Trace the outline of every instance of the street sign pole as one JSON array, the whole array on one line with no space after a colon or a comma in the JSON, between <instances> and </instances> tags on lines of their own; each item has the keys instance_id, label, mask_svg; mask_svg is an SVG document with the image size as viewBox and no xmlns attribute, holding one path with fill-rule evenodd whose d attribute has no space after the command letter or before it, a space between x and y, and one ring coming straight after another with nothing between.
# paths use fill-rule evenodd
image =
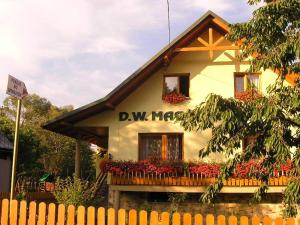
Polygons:
<instances>
[{"instance_id":1,"label":"street sign pole","mask_svg":"<svg viewBox=\"0 0 300 225\"><path fill-rule=\"evenodd\" d=\"M21 99L28 95L28 93L24 82L10 75L8 75L8 80L6 93L11 96L17 98L17 108L15 126L14 144L12 168L11 181L10 201L12 201L14 196L16 175L17 159L18 153L19 133L20 116L21 110Z\"/></svg>"},{"instance_id":2,"label":"street sign pole","mask_svg":"<svg viewBox=\"0 0 300 225\"><path fill-rule=\"evenodd\" d=\"M19 133L20 115L21 111L21 99L18 99L17 102L17 112L15 124L15 128L14 143L13 156L12 171L11 184L10 199L10 203L13 199L13 197L15 186L16 168L17 162L18 151Z\"/></svg>"}]
</instances>

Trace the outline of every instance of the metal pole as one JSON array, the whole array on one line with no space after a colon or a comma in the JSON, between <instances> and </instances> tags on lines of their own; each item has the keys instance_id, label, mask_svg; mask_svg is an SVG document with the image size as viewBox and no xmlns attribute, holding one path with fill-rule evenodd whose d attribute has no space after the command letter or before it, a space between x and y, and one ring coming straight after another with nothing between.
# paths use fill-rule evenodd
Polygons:
<instances>
[{"instance_id":1,"label":"metal pole","mask_svg":"<svg viewBox=\"0 0 300 225\"><path fill-rule=\"evenodd\" d=\"M13 197L15 186L16 166L18 153L19 132L20 117L21 107L21 99L18 99L17 104L17 112L15 124L15 132L14 141L13 158L12 169L11 186L10 197L10 201L12 201Z\"/></svg>"}]
</instances>

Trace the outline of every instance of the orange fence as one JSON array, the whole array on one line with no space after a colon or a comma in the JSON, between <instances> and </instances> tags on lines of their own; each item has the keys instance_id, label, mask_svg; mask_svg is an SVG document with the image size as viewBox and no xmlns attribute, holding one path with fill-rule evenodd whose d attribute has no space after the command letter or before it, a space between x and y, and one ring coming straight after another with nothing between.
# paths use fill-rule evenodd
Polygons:
<instances>
[{"instance_id":1,"label":"orange fence","mask_svg":"<svg viewBox=\"0 0 300 225\"><path fill-rule=\"evenodd\" d=\"M297 221L295 219L291 218L286 219L278 218L274 220L267 216L260 218L256 216L249 218L245 216L238 218L235 216L229 216L227 219L223 214L215 217L211 214L206 215L205 217L200 214L196 214L193 216L189 213L180 214L178 213L173 213L171 217L168 212L159 213L153 210L149 215L146 211L141 211L131 210L127 213L124 209L120 209L117 211L111 208L107 210L101 207L97 209L90 207L86 208L80 205L77 209L73 206L68 206L66 209L64 205L58 205L58 207L52 203L48 205L41 203L38 205L34 202L30 202L28 206L25 201L20 202L13 200L10 207L9 202L6 198L2 203L2 208L0 218L1 225L85 225L167 225L227 225L292 225L296 225ZM298 219L298 225L300 225L300 221Z\"/></svg>"},{"instance_id":2,"label":"orange fence","mask_svg":"<svg viewBox=\"0 0 300 225\"><path fill-rule=\"evenodd\" d=\"M146 175L142 174L128 174L124 176L120 176L112 175L111 177L110 184L117 185L152 185L175 186L206 186L211 184L215 182L217 178L204 178L199 176L193 175L180 177L172 176L160 176L151 174ZM238 178L231 178L224 182L224 186L257 186L261 185L261 181L256 179ZM291 177L281 176L279 177L270 177L268 185L271 186L283 186L287 185L289 179Z\"/></svg>"},{"instance_id":3,"label":"orange fence","mask_svg":"<svg viewBox=\"0 0 300 225\"><path fill-rule=\"evenodd\" d=\"M30 201L43 202L50 203L55 202L55 198L52 192L26 192L24 198L26 201ZM10 196L10 192L0 192L0 211L1 209L1 200L4 199L8 199ZM17 194L17 193L15 193L14 195L16 198Z\"/></svg>"}]
</instances>

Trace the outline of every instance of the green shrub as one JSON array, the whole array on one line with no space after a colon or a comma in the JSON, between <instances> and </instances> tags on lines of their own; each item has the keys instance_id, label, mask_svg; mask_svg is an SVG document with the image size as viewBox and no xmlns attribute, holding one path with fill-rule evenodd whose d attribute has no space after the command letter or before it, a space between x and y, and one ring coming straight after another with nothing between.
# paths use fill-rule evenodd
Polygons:
<instances>
[{"instance_id":1,"label":"green shrub","mask_svg":"<svg viewBox=\"0 0 300 225\"><path fill-rule=\"evenodd\" d=\"M58 178L55 183L55 189L53 192L55 198L59 204L63 204L67 206L69 205L73 205L76 207L80 205L86 206L93 205L95 204L95 200L92 196L90 185L88 181L84 181L79 179L74 176L73 178L69 177L65 179Z\"/></svg>"}]
</instances>

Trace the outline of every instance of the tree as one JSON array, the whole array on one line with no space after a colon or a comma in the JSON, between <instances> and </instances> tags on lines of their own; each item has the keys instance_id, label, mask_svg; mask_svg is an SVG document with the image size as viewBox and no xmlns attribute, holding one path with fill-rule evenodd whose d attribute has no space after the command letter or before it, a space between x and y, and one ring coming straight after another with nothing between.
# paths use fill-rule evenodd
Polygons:
<instances>
[{"instance_id":1,"label":"tree","mask_svg":"<svg viewBox=\"0 0 300 225\"><path fill-rule=\"evenodd\" d=\"M250 70L255 72L264 69L271 69L277 72L283 80L288 73L296 72L296 73L300 72L299 68L300 64L299 60L300 48L300 21L299 17L300 13L300 2L297 0L248 0L249 4L253 5L262 2L267 3L253 12L253 17L247 22L234 24L230 26L230 32L227 38L231 41L241 43L242 52L241 57L243 59L253 56L250 60L251 65Z\"/></svg>"},{"instance_id":2,"label":"tree","mask_svg":"<svg viewBox=\"0 0 300 225\"><path fill-rule=\"evenodd\" d=\"M21 175L25 175L33 177L37 177L46 172L50 173L56 176L66 177L74 172L75 140L71 138L42 129L41 125L47 121L72 110L73 106L67 106L59 107L55 106L48 100L33 93L22 100L21 124L20 131L18 163L17 174ZM0 116L0 130L7 135L10 140L13 141L14 123L17 102L15 98L11 97L7 97L4 101L4 109ZM92 153L87 143L82 143L81 149L82 153L82 169L89 172L83 174L85 177L94 172Z\"/></svg>"},{"instance_id":3,"label":"tree","mask_svg":"<svg viewBox=\"0 0 300 225\"><path fill-rule=\"evenodd\" d=\"M232 25L228 36L229 40L241 43L242 54L241 59L247 59L252 55L250 71L257 71L271 69L279 74L277 82L268 88L267 95L248 101L241 101L231 98L226 99L219 95L211 94L207 97L206 101L178 116L176 120L187 130L199 130L212 129L212 137L205 148L200 150L199 157L204 157L214 152L224 153L228 160L223 167L216 183L208 187L207 191L201 196L202 202L211 203L223 186L223 181L232 175L237 164L249 161L250 159L259 160L264 173L249 174L250 177L254 177L261 180L262 184L254 195L254 200L260 201L268 189L269 174L273 173L281 165L290 161L292 165L291 175L295 178L290 180L285 190L283 200L286 216L297 216L297 205L300 201L300 82L293 86L284 85L284 79L288 73L299 72L300 24L300 4L298 0L280 0L272 1L268 0L266 4L255 11L252 18L247 22ZM241 146L241 141L246 137L256 135L256 142L249 145L242 151L237 151ZM260 0L249 0L250 4L260 3Z\"/></svg>"}]
</instances>

